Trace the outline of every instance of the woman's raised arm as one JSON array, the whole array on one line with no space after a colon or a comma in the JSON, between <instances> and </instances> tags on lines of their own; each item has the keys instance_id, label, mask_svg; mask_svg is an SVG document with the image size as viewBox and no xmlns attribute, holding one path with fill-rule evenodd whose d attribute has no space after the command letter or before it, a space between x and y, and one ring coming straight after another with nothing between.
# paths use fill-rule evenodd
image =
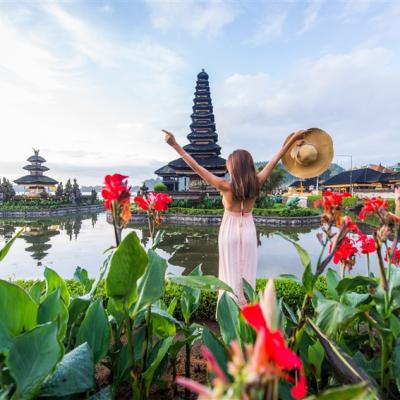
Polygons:
<instances>
[{"instance_id":1,"label":"woman's raised arm","mask_svg":"<svg viewBox=\"0 0 400 400\"><path fill-rule=\"evenodd\" d=\"M289 149L292 145L292 144L298 140L304 139L305 133L308 131L304 130L298 130L293 135L271 159L261 171L257 175L259 182L260 186L263 186L266 181L274 168L278 163L283 156Z\"/></svg>"},{"instance_id":2,"label":"woman's raised arm","mask_svg":"<svg viewBox=\"0 0 400 400\"><path fill-rule=\"evenodd\" d=\"M224 179L213 174L209 171L203 167L178 144L175 137L172 133L165 130L161 130L165 133L165 140L170 146L174 148L177 152L191 169L195 172L204 180L209 184L217 189L221 191L228 190L229 188L229 183Z\"/></svg>"}]
</instances>

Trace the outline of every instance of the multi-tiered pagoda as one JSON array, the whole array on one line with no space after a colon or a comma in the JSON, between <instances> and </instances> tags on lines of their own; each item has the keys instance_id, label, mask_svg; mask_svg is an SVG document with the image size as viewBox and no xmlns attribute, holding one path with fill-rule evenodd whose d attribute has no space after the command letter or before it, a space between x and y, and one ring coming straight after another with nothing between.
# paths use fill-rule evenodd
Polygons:
<instances>
[{"instance_id":1,"label":"multi-tiered pagoda","mask_svg":"<svg viewBox=\"0 0 400 400\"><path fill-rule=\"evenodd\" d=\"M203 70L197 75L197 79L193 109L191 116L192 122L190 126L191 130L187 137L191 142L184 147L185 151L195 158L198 163L211 172L218 176L223 176L227 173L226 164L226 160L220 157L221 147L217 144L218 138L210 93L209 80L209 75ZM176 177L189 177L189 190L202 190L207 189L207 186L201 178L191 170L191 169L181 157L171 162L167 165L154 172L162 177L164 182L170 190L176 190L176 186L172 183L176 181Z\"/></svg>"},{"instance_id":2,"label":"multi-tiered pagoda","mask_svg":"<svg viewBox=\"0 0 400 400\"><path fill-rule=\"evenodd\" d=\"M42 164L46 162L44 158L39 155L39 150L33 149L35 153L26 160L31 163L22 168L30 172L29 174L17 179L13 182L19 185L24 186L27 191L27 194L34 196L39 194L44 191L49 191L54 188L58 183L57 181L42 174L50 169Z\"/></svg>"}]
</instances>

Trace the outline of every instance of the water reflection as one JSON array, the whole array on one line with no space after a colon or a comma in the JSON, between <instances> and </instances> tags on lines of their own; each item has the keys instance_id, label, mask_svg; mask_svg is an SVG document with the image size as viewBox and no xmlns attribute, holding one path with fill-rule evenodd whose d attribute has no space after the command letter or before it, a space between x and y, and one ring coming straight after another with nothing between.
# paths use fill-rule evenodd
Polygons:
<instances>
[{"instance_id":1,"label":"water reflection","mask_svg":"<svg viewBox=\"0 0 400 400\"><path fill-rule=\"evenodd\" d=\"M105 212L98 214L85 214L54 218L40 218L25 220L0 219L0 240L9 240L21 226L29 227L15 242L5 260L1 263L0 278L37 278L43 276L43 267L49 266L65 277L71 277L77 265L86 268L92 277L97 275L104 258L104 250L114 243L114 236L112 227L106 220ZM197 265L202 263L204 274L218 274L218 226L192 226L164 225L165 236L157 251L168 260L170 271L177 273L187 273ZM283 228L257 227L258 255L258 263L257 276L262 277L271 277L283 274L294 274L300 276L304 271L293 245L274 233L278 230L300 244L309 252L314 266L319 255L320 246L316 236L319 227ZM125 236L132 228L136 231L144 246L149 246L149 233L145 225L134 225L124 231ZM354 273L365 273L366 267L364 257L359 256ZM371 233L371 227L361 226L365 233ZM372 264L372 270L377 271L376 264Z\"/></svg>"}]
</instances>

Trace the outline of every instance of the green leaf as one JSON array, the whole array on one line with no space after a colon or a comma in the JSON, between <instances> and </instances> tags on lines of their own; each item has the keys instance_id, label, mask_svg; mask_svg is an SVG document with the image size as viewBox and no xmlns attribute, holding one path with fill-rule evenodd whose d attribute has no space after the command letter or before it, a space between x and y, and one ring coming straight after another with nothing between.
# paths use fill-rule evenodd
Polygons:
<instances>
[{"instance_id":1,"label":"green leaf","mask_svg":"<svg viewBox=\"0 0 400 400\"><path fill-rule=\"evenodd\" d=\"M201 290L197 288L192 288L184 285L181 297L181 308L185 323L189 325L190 321L191 315L195 312L198 307L200 302ZM202 276L201 265L199 265L190 272L189 276Z\"/></svg>"},{"instance_id":2,"label":"green leaf","mask_svg":"<svg viewBox=\"0 0 400 400\"><path fill-rule=\"evenodd\" d=\"M90 299L79 297L77 297L72 299L70 303L68 308L69 316L68 325L72 325L78 318L82 313L85 313L91 302Z\"/></svg>"},{"instance_id":3,"label":"green leaf","mask_svg":"<svg viewBox=\"0 0 400 400\"><path fill-rule=\"evenodd\" d=\"M161 309L161 308L156 305L152 305L151 309L151 313L155 315L158 315L169 320L172 323L180 327L182 327L182 323L176 319L166 310Z\"/></svg>"},{"instance_id":4,"label":"green leaf","mask_svg":"<svg viewBox=\"0 0 400 400\"><path fill-rule=\"evenodd\" d=\"M58 338L61 344L66 334L68 318L68 311L64 303L61 299L60 294L60 288L58 288L48 295L45 299L39 306L38 312L37 319L38 324L43 324L47 322L51 322L56 321L58 325Z\"/></svg>"},{"instance_id":5,"label":"green leaf","mask_svg":"<svg viewBox=\"0 0 400 400\"><path fill-rule=\"evenodd\" d=\"M399 337L400 333L400 320L393 314L391 314L390 317L390 329L395 339Z\"/></svg>"},{"instance_id":6,"label":"green leaf","mask_svg":"<svg viewBox=\"0 0 400 400\"><path fill-rule=\"evenodd\" d=\"M29 293L33 300L39 305L43 289L43 282L41 281L36 281L31 287L29 290Z\"/></svg>"},{"instance_id":7,"label":"green leaf","mask_svg":"<svg viewBox=\"0 0 400 400\"><path fill-rule=\"evenodd\" d=\"M247 298L249 303L253 303L257 301L257 295L254 289L247 280L243 278L242 281L243 285L243 289L244 293Z\"/></svg>"},{"instance_id":8,"label":"green leaf","mask_svg":"<svg viewBox=\"0 0 400 400\"><path fill-rule=\"evenodd\" d=\"M148 394L151 384L152 386L154 376L157 369L160 364L163 360L167 353L169 348L173 342L173 337L168 338L163 340L161 345L159 347L156 355L150 365L142 375L145 381L146 391Z\"/></svg>"},{"instance_id":9,"label":"green leaf","mask_svg":"<svg viewBox=\"0 0 400 400\"><path fill-rule=\"evenodd\" d=\"M363 382L367 382L369 389L374 392L376 399L383 399L383 398L376 383L373 378L368 375L360 366L335 343L326 336L324 334L309 318L307 321L317 336L325 351L326 357L339 381L344 384L355 384Z\"/></svg>"},{"instance_id":10,"label":"green leaf","mask_svg":"<svg viewBox=\"0 0 400 400\"><path fill-rule=\"evenodd\" d=\"M367 293L363 294L352 292L346 292L342 295L342 299L341 299L343 303L352 307L356 307L362 304L365 304L372 300L371 296Z\"/></svg>"},{"instance_id":11,"label":"green leaf","mask_svg":"<svg viewBox=\"0 0 400 400\"><path fill-rule=\"evenodd\" d=\"M225 283L220 280L214 276L210 275L198 276L186 276L168 275L168 279L172 282L179 285L186 286L192 288L197 288L203 290L224 290L228 292L233 293L232 289Z\"/></svg>"},{"instance_id":12,"label":"green leaf","mask_svg":"<svg viewBox=\"0 0 400 400\"><path fill-rule=\"evenodd\" d=\"M239 309L237 305L231 297L225 291L221 297L218 303L217 310L217 318L220 328L222 337L225 343L229 345L231 341L238 337L238 333Z\"/></svg>"},{"instance_id":13,"label":"green leaf","mask_svg":"<svg viewBox=\"0 0 400 400\"><path fill-rule=\"evenodd\" d=\"M318 299L316 309L317 318L316 323L327 335L331 337L336 334L337 331L340 326L347 321L357 314L357 310L352 307L346 305L333 300L322 299Z\"/></svg>"},{"instance_id":14,"label":"green leaf","mask_svg":"<svg viewBox=\"0 0 400 400\"><path fill-rule=\"evenodd\" d=\"M166 260L159 256L154 250L150 249L148 252L148 264L142 277L138 281L138 286L137 290L138 296L135 306L135 314L147 305L156 302L160 298L161 298L164 292L165 274L167 268L167 264Z\"/></svg>"},{"instance_id":15,"label":"green leaf","mask_svg":"<svg viewBox=\"0 0 400 400\"><path fill-rule=\"evenodd\" d=\"M203 343L212 354L215 358L218 364L227 377L229 376L228 369L228 354L226 348L222 342L207 328L203 326L202 341Z\"/></svg>"},{"instance_id":16,"label":"green leaf","mask_svg":"<svg viewBox=\"0 0 400 400\"><path fill-rule=\"evenodd\" d=\"M11 337L15 336L36 326L37 314L38 306L35 302L24 289L17 285L0 279L0 352L6 352L11 344L10 341Z\"/></svg>"},{"instance_id":17,"label":"green leaf","mask_svg":"<svg viewBox=\"0 0 400 400\"><path fill-rule=\"evenodd\" d=\"M32 330L16 337L13 342L6 359L6 364L10 370L10 372L16 383L16 391L14 395L15 399L22 400L35 398L39 393L41 385L54 369L62 354L62 349L57 339L57 334L58 330L57 323L53 322L38 326Z\"/></svg>"},{"instance_id":18,"label":"green leaf","mask_svg":"<svg viewBox=\"0 0 400 400\"><path fill-rule=\"evenodd\" d=\"M0 250L0 262L3 260L9 251L15 240L20 236L24 229L20 229L13 237L13 238L6 243Z\"/></svg>"},{"instance_id":19,"label":"green leaf","mask_svg":"<svg viewBox=\"0 0 400 400\"><path fill-rule=\"evenodd\" d=\"M156 233L152 246L152 250L155 250L163 240L165 235L165 231L163 230L158 230Z\"/></svg>"},{"instance_id":20,"label":"green leaf","mask_svg":"<svg viewBox=\"0 0 400 400\"><path fill-rule=\"evenodd\" d=\"M356 385L348 385L337 388L331 389L326 390L317 396L311 396L306 398L305 400L374 400L373 394L369 391L367 386L364 382Z\"/></svg>"},{"instance_id":21,"label":"green leaf","mask_svg":"<svg viewBox=\"0 0 400 400\"><path fill-rule=\"evenodd\" d=\"M85 293L90 292L90 291L92 287L92 282L89 278L87 270L78 266L76 268L73 276L75 280L79 282L85 289Z\"/></svg>"},{"instance_id":22,"label":"green leaf","mask_svg":"<svg viewBox=\"0 0 400 400\"><path fill-rule=\"evenodd\" d=\"M143 274L148 263L148 257L140 242L135 232L130 232L123 240L113 254L110 262L109 271L106 278L106 290L108 296L124 302L128 300L129 306L135 301L136 297L137 281Z\"/></svg>"},{"instance_id":23,"label":"green leaf","mask_svg":"<svg viewBox=\"0 0 400 400\"><path fill-rule=\"evenodd\" d=\"M291 239L291 238L280 232L273 232L277 235L280 236L294 245L295 248L299 255L302 264L305 269L308 266L312 267L311 266L311 259L307 251L302 247L295 241Z\"/></svg>"},{"instance_id":24,"label":"green leaf","mask_svg":"<svg viewBox=\"0 0 400 400\"><path fill-rule=\"evenodd\" d=\"M94 366L91 349L86 342L65 355L61 361L57 366L53 375L44 383L40 392L40 396L54 396L61 397L84 392L91 389L94 385Z\"/></svg>"},{"instance_id":25,"label":"green leaf","mask_svg":"<svg viewBox=\"0 0 400 400\"><path fill-rule=\"evenodd\" d=\"M341 280L338 284L336 288L337 293L341 296L344 292L353 291L358 287L360 286L365 287L371 286L372 287L376 287L378 283L377 283L376 279L368 277L357 275L359 276L352 277L348 277Z\"/></svg>"},{"instance_id":26,"label":"green leaf","mask_svg":"<svg viewBox=\"0 0 400 400\"><path fill-rule=\"evenodd\" d=\"M317 340L314 344L308 347L308 362L310 365L312 375L315 375L317 382L320 382L321 378L321 369L324 358L325 355L324 350L320 342Z\"/></svg>"},{"instance_id":27,"label":"green leaf","mask_svg":"<svg viewBox=\"0 0 400 400\"><path fill-rule=\"evenodd\" d=\"M336 289L340 281L340 277L336 271L330 268L329 268L327 274L326 272L327 291L328 295L333 299L335 300L339 300L339 297Z\"/></svg>"},{"instance_id":28,"label":"green leaf","mask_svg":"<svg viewBox=\"0 0 400 400\"><path fill-rule=\"evenodd\" d=\"M66 306L68 307L70 300L70 295L65 282L55 271L47 267L46 266L44 273L44 274L46 281L46 296L58 288L60 288L60 293L63 300Z\"/></svg>"},{"instance_id":29,"label":"green leaf","mask_svg":"<svg viewBox=\"0 0 400 400\"><path fill-rule=\"evenodd\" d=\"M97 393L89 397L88 400L111 400L112 398L112 390L111 386L107 386L101 390Z\"/></svg>"},{"instance_id":30,"label":"green leaf","mask_svg":"<svg viewBox=\"0 0 400 400\"><path fill-rule=\"evenodd\" d=\"M81 344L87 342L93 353L93 358L95 363L99 362L107 353L111 342L111 327L108 321L107 315L103 307L101 297L89 306L84 319L79 329L77 337L77 344Z\"/></svg>"},{"instance_id":31,"label":"green leaf","mask_svg":"<svg viewBox=\"0 0 400 400\"><path fill-rule=\"evenodd\" d=\"M316 281L316 278L312 272L311 268L311 264L308 264L305 268L302 279L303 286L307 294L311 297L313 296L314 290L314 285Z\"/></svg>"},{"instance_id":32,"label":"green leaf","mask_svg":"<svg viewBox=\"0 0 400 400\"><path fill-rule=\"evenodd\" d=\"M392 370L392 375L395 380L398 392L399 390L400 392L400 345L397 345L394 349L392 355L392 361L393 365Z\"/></svg>"}]
</instances>

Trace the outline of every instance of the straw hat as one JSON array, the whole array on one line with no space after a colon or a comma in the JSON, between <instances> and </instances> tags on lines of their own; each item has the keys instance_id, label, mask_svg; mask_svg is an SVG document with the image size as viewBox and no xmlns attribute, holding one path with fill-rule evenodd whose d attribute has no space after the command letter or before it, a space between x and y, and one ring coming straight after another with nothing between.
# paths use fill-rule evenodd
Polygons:
<instances>
[{"instance_id":1,"label":"straw hat","mask_svg":"<svg viewBox=\"0 0 400 400\"><path fill-rule=\"evenodd\" d=\"M282 157L282 161L287 171L294 176L300 178L312 178L320 175L330 167L333 157L333 143L330 135L321 129L317 128L311 128L306 131L304 139L296 141ZM287 143L294 133L291 133L284 142Z\"/></svg>"}]
</instances>

